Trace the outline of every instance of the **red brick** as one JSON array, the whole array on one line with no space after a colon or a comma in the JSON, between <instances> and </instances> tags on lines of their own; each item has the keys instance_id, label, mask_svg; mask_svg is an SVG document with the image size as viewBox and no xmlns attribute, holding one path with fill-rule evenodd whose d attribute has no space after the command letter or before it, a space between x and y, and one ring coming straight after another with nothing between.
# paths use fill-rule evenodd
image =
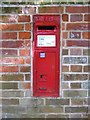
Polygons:
<instances>
[{"instance_id":1,"label":"red brick","mask_svg":"<svg viewBox=\"0 0 90 120\"><path fill-rule=\"evenodd\" d=\"M24 45L24 41L3 41L2 44L2 48L17 48L22 47L23 49Z\"/></svg>"},{"instance_id":2,"label":"red brick","mask_svg":"<svg viewBox=\"0 0 90 120\"><path fill-rule=\"evenodd\" d=\"M18 72L18 67L16 66L4 66L0 67L0 72Z\"/></svg>"},{"instance_id":3,"label":"red brick","mask_svg":"<svg viewBox=\"0 0 90 120\"><path fill-rule=\"evenodd\" d=\"M62 42L62 46L65 46L66 42L64 39Z\"/></svg>"},{"instance_id":4,"label":"red brick","mask_svg":"<svg viewBox=\"0 0 90 120\"><path fill-rule=\"evenodd\" d=\"M72 65L71 68L71 72L82 72L82 66L76 65Z\"/></svg>"},{"instance_id":5,"label":"red brick","mask_svg":"<svg viewBox=\"0 0 90 120\"><path fill-rule=\"evenodd\" d=\"M78 40L67 40L66 43L67 41L67 46L77 46L84 47L88 47L89 45L89 41L82 40L76 41Z\"/></svg>"},{"instance_id":6,"label":"red brick","mask_svg":"<svg viewBox=\"0 0 90 120\"><path fill-rule=\"evenodd\" d=\"M83 32L82 35L84 39L90 39L90 32Z\"/></svg>"},{"instance_id":7,"label":"red brick","mask_svg":"<svg viewBox=\"0 0 90 120\"><path fill-rule=\"evenodd\" d=\"M66 8L66 12L71 13L88 13L89 8L88 10L89 7L87 6L67 6Z\"/></svg>"},{"instance_id":8,"label":"red brick","mask_svg":"<svg viewBox=\"0 0 90 120\"><path fill-rule=\"evenodd\" d=\"M67 30L89 30L90 26L90 23L68 23L66 27Z\"/></svg>"},{"instance_id":9,"label":"red brick","mask_svg":"<svg viewBox=\"0 0 90 120\"><path fill-rule=\"evenodd\" d=\"M25 30L26 30L30 31L31 29L31 25L32 24L29 23L25 24Z\"/></svg>"},{"instance_id":10,"label":"red brick","mask_svg":"<svg viewBox=\"0 0 90 120\"><path fill-rule=\"evenodd\" d=\"M84 20L89 22L90 20L90 14L85 14L84 16Z\"/></svg>"},{"instance_id":11,"label":"red brick","mask_svg":"<svg viewBox=\"0 0 90 120\"><path fill-rule=\"evenodd\" d=\"M70 55L82 55L82 49L76 48L78 49L73 48L71 49L70 50Z\"/></svg>"},{"instance_id":12,"label":"red brick","mask_svg":"<svg viewBox=\"0 0 90 120\"><path fill-rule=\"evenodd\" d=\"M81 15L71 15L70 17L70 21L73 22L82 21L83 20L83 16Z\"/></svg>"},{"instance_id":13,"label":"red brick","mask_svg":"<svg viewBox=\"0 0 90 120\"><path fill-rule=\"evenodd\" d=\"M62 33L63 39L67 39L68 37L68 32L64 32Z\"/></svg>"},{"instance_id":14,"label":"red brick","mask_svg":"<svg viewBox=\"0 0 90 120\"><path fill-rule=\"evenodd\" d=\"M62 6L58 7L60 6L55 6L51 7L39 7L39 13L63 13L64 9L64 7L60 7Z\"/></svg>"},{"instance_id":15,"label":"red brick","mask_svg":"<svg viewBox=\"0 0 90 120\"><path fill-rule=\"evenodd\" d=\"M25 62L23 58L12 58L4 57L6 58L1 58L0 60L0 64L1 62L4 66L4 64L13 65L14 65L18 64L16 65L20 64L24 64Z\"/></svg>"},{"instance_id":16,"label":"red brick","mask_svg":"<svg viewBox=\"0 0 90 120\"><path fill-rule=\"evenodd\" d=\"M25 45L30 48L30 40L25 40Z\"/></svg>"},{"instance_id":17,"label":"red brick","mask_svg":"<svg viewBox=\"0 0 90 120\"><path fill-rule=\"evenodd\" d=\"M22 49L24 50L20 50L20 56L30 56L30 50L26 49Z\"/></svg>"},{"instance_id":18,"label":"red brick","mask_svg":"<svg viewBox=\"0 0 90 120\"><path fill-rule=\"evenodd\" d=\"M17 50L13 50L7 49L8 50L4 50L0 51L0 52L2 55L3 56L17 56Z\"/></svg>"},{"instance_id":19,"label":"red brick","mask_svg":"<svg viewBox=\"0 0 90 120\"><path fill-rule=\"evenodd\" d=\"M19 35L19 39L30 39L31 35L30 32L20 32Z\"/></svg>"},{"instance_id":20,"label":"red brick","mask_svg":"<svg viewBox=\"0 0 90 120\"><path fill-rule=\"evenodd\" d=\"M0 35L0 39L17 39L17 33L15 32L2 32L2 35Z\"/></svg>"},{"instance_id":21,"label":"red brick","mask_svg":"<svg viewBox=\"0 0 90 120\"><path fill-rule=\"evenodd\" d=\"M20 68L20 72L30 72L30 66L21 66Z\"/></svg>"},{"instance_id":22,"label":"red brick","mask_svg":"<svg viewBox=\"0 0 90 120\"><path fill-rule=\"evenodd\" d=\"M62 30L65 30L65 23L62 23Z\"/></svg>"},{"instance_id":23,"label":"red brick","mask_svg":"<svg viewBox=\"0 0 90 120\"><path fill-rule=\"evenodd\" d=\"M25 83L25 89L30 89L31 88L30 81L29 83Z\"/></svg>"},{"instance_id":24,"label":"red brick","mask_svg":"<svg viewBox=\"0 0 90 120\"><path fill-rule=\"evenodd\" d=\"M69 14L63 14L62 17L63 22L64 21L68 21L69 20L68 15Z\"/></svg>"},{"instance_id":25,"label":"red brick","mask_svg":"<svg viewBox=\"0 0 90 120\"><path fill-rule=\"evenodd\" d=\"M30 64L31 63L31 59L30 58L26 58L26 64Z\"/></svg>"},{"instance_id":26,"label":"red brick","mask_svg":"<svg viewBox=\"0 0 90 120\"><path fill-rule=\"evenodd\" d=\"M28 15L29 16L25 15L22 15L18 16L18 22L30 22L30 16Z\"/></svg>"},{"instance_id":27,"label":"red brick","mask_svg":"<svg viewBox=\"0 0 90 120\"><path fill-rule=\"evenodd\" d=\"M8 30L13 31L11 30L15 31L22 30L24 29L24 25L22 24L4 24L6 23L0 25L0 30L4 31Z\"/></svg>"}]
</instances>

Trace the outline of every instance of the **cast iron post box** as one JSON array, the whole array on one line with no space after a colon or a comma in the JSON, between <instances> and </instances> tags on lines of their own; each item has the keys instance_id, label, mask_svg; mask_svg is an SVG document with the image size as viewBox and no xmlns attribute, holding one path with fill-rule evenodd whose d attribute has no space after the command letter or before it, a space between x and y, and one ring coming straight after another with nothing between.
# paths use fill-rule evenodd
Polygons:
<instances>
[{"instance_id":1,"label":"cast iron post box","mask_svg":"<svg viewBox=\"0 0 90 120\"><path fill-rule=\"evenodd\" d=\"M33 26L33 60L33 96L40 97L58 97L59 95L59 85L60 61L60 16L58 15L34 15L33 18L34 23Z\"/></svg>"}]
</instances>

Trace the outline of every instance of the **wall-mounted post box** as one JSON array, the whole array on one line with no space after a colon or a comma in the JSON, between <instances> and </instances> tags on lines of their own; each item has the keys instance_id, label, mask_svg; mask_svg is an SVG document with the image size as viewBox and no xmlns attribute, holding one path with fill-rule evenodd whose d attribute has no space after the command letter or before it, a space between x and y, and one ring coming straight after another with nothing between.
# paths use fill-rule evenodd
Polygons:
<instances>
[{"instance_id":1,"label":"wall-mounted post box","mask_svg":"<svg viewBox=\"0 0 90 120\"><path fill-rule=\"evenodd\" d=\"M41 96L44 97L58 97L59 95L59 86L60 80L59 82L60 64L60 16L58 15L34 15L33 18L33 23L34 21L33 28L33 62L33 96L37 96L37 97Z\"/></svg>"}]
</instances>

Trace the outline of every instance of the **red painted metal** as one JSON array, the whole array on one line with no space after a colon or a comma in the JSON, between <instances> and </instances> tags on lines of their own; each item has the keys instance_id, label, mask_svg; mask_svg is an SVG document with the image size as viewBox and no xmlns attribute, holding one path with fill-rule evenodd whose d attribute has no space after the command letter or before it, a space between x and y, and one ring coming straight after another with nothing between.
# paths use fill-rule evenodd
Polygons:
<instances>
[{"instance_id":1,"label":"red painted metal","mask_svg":"<svg viewBox=\"0 0 90 120\"><path fill-rule=\"evenodd\" d=\"M58 15L34 15L33 18L34 23L33 28L34 28L33 37L33 96L40 97L58 97L59 95L59 82L60 64L60 16Z\"/></svg>"}]
</instances>

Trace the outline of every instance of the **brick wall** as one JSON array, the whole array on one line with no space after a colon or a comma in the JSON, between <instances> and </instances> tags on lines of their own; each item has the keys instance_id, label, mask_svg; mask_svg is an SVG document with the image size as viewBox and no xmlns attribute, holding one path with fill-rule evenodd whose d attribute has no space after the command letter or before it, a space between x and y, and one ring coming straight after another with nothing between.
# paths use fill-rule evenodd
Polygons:
<instances>
[{"instance_id":1,"label":"brick wall","mask_svg":"<svg viewBox=\"0 0 90 120\"><path fill-rule=\"evenodd\" d=\"M11 5L2 7L2 11L0 14L0 23L1 21L0 28L0 37L1 41L0 46L0 53L2 54L2 58L0 58L0 76L2 72L1 80L0 95L3 97L0 97L0 101L2 104L2 112L0 115L4 118L88 118L89 113L90 109L88 109L89 101L88 103L90 93L89 88L90 83L89 82L89 78L90 76L88 72L89 70L88 64L89 64L89 43L90 35L89 37L90 22L89 24L90 16L89 12L90 10L90 5L64 5L44 5L40 6L36 5L27 5L29 6L22 5L14 7ZM32 73L31 71L32 67L31 60L32 56L31 51L33 35L33 23L32 18L33 14L38 14L36 13L45 14L59 14L61 18L61 36L60 40L61 46L60 44L61 54L61 78L60 82L61 86L60 91L60 97L56 98L36 98L32 96Z\"/></svg>"}]
</instances>

